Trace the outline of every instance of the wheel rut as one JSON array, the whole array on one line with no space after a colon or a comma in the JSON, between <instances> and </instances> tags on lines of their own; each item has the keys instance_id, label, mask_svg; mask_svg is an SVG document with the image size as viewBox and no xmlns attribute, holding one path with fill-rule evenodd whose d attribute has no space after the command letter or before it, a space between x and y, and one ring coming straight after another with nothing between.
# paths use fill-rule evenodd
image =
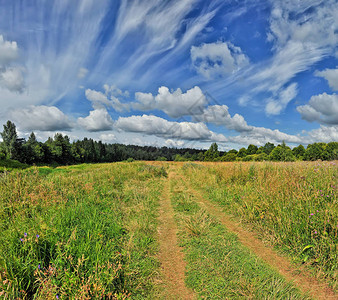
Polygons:
<instances>
[{"instance_id":1,"label":"wheel rut","mask_svg":"<svg viewBox=\"0 0 338 300\"><path fill-rule=\"evenodd\" d=\"M185 268L186 264L184 260L184 256L178 244L177 237L177 226L174 217L174 212L170 198L170 183L173 173L169 172L168 178L165 183L164 188L160 202L159 229L158 227L159 235L159 258L161 265L161 272L165 289L163 297L166 299L194 299L195 297L193 292L185 286Z\"/></svg>"},{"instance_id":2,"label":"wheel rut","mask_svg":"<svg viewBox=\"0 0 338 300\"><path fill-rule=\"evenodd\" d=\"M294 267L288 259L279 255L279 254L270 247L267 246L252 233L242 228L240 224L230 220L223 211L221 207L205 199L200 192L192 188L190 184L185 180L182 175L177 175L178 179L185 183L188 192L194 196L202 207L208 212L218 218L221 223L230 231L236 234L240 242L277 271L296 286L303 292L308 294L315 299L338 299L338 295L328 286L324 283L319 282L316 278L312 277L304 267Z\"/></svg>"}]
</instances>

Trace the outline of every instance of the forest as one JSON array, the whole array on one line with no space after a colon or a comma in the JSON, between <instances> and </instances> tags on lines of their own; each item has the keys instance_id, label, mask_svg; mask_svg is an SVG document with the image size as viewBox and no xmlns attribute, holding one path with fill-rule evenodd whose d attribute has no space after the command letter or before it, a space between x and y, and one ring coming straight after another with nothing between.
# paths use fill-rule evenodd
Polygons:
<instances>
[{"instance_id":1,"label":"forest","mask_svg":"<svg viewBox=\"0 0 338 300\"><path fill-rule=\"evenodd\" d=\"M338 160L338 142L322 143L314 143L306 146L300 145L292 149L283 142L276 146L272 143L267 143L263 146L259 147L251 144L246 148L242 148L238 150L234 149L227 151L219 151L217 143L212 143L208 150L185 148L175 148L148 146L126 145L117 143L109 144L86 138L82 140L70 141L69 137L60 133L56 133L54 137L49 137L44 143L37 140L33 131L27 140L18 136L15 123L8 121L3 127L1 134L3 140L0 144L0 160L10 159L18 161L22 163L39 165L43 164L58 165L65 165L83 163L95 163L125 161L142 160L155 161L153 160L166 161L293 161Z\"/></svg>"}]
</instances>

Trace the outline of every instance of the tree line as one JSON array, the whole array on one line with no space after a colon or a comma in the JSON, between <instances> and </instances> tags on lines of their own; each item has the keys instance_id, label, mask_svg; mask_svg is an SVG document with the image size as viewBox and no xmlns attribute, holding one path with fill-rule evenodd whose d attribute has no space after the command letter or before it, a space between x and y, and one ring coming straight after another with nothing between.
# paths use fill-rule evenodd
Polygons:
<instances>
[{"instance_id":1,"label":"tree line","mask_svg":"<svg viewBox=\"0 0 338 300\"><path fill-rule=\"evenodd\" d=\"M127 145L115 143L111 144L104 143L87 138L71 142L68 136L57 133L53 138L49 137L45 142L38 142L33 131L27 140L18 137L15 124L11 121L7 121L1 134L3 140L0 144L0 159L13 159L28 164L59 164L63 165L67 164L109 162L140 160L197 161L262 161L266 160L279 161L312 160L334 160L338 159L338 142L322 143L316 143L308 145L306 149L301 145L292 149L284 143L276 146L270 142L261 147L250 145L246 148L242 148L238 150L233 149L227 152L218 150L218 145L213 142L208 150L202 150L187 148L177 148L146 146Z\"/></svg>"}]
</instances>

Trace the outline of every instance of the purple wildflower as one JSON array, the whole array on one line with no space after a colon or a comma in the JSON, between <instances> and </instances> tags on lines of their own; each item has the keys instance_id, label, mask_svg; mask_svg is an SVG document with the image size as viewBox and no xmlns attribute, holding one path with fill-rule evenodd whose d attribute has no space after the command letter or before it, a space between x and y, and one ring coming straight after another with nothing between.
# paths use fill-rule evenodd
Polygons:
<instances>
[{"instance_id":1,"label":"purple wildflower","mask_svg":"<svg viewBox=\"0 0 338 300\"><path fill-rule=\"evenodd\" d=\"M36 238L39 238L39 235L37 233Z\"/></svg>"},{"instance_id":2,"label":"purple wildflower","mask_svg":"<svg viewBox=\"0 0 338 300\"><path fill-rule=\"evenodd\" d=\"M38 268L39 269L41 269L41 265L39 263Z\"/></svg>"},{"instance_id":3,"label":"purple wildflower","mask_svg":"<svg viewBox=\"0 0 338 300\"><path fill-rule=\"evenodd\" d=\"M22 243L24 241L21 237L20 240Z\"/></svg>"},{"instance_id":4,"label":"purple wildflower","mask_svg":"<svg viewBox=\"0 0 338 300\"><path fill-rule=\"evenodd\" d=\"M27 237L27 233L25 231L24 236L25 237Z\"/></svg>"}]
</instances>

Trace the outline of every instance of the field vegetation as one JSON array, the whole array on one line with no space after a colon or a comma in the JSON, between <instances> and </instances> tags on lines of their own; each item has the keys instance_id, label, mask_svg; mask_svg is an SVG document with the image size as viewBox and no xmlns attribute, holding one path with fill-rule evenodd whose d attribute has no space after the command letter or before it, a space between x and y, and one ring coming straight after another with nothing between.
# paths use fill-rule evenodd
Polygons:
<instances>
[{"instance_id":1,"label":"field vegetation","mask_svg":"<svg viewBox=\"0 0 338 300\"><path fill-rule=\"evenodd\" d=\"M187 164L184 169L185 179L202 192L205 197L221 205L224 211L238 219L258 234L263 239L289 255L297 262L305 264L315 272L316 276L327 278L336 289L338 276L338 205L337 201L338 177L338 170L336 162L300 162L296 163L234 163L201 165Z\"/></svg>"},{"instance_id":2,"label":"field vegetation","mask_svg":"<svg viewBox=\"0 0 338 300\"><path fill-rule=\"evenodd\" d=\"M252 251L220 218L232 220L250 231L252 235L264 241L266 247L274 247L291 261L300 273L305 266L323 284L332 288L331 294L338 290L337 282L338 256L337 162L232 162L226 163L137 162L131 160L127 162L108 164L84 164L52 168L47 166L31 167L16 163L8 170L5 165L0 178L0 299L154 299L165 298L168 278L164 275L162 268L166 253L159 254L162 241L159 237L159 229L166 230L166 224L162 222L163 214L168 213L159 209L166 196L172 208L172 217L177 226L173 228L185 262L184 283L192 294L190 298L229 299L247 298L260 299L307 299L318 295L287 278L258 253Z\"/></svg>"}]
</instances>

